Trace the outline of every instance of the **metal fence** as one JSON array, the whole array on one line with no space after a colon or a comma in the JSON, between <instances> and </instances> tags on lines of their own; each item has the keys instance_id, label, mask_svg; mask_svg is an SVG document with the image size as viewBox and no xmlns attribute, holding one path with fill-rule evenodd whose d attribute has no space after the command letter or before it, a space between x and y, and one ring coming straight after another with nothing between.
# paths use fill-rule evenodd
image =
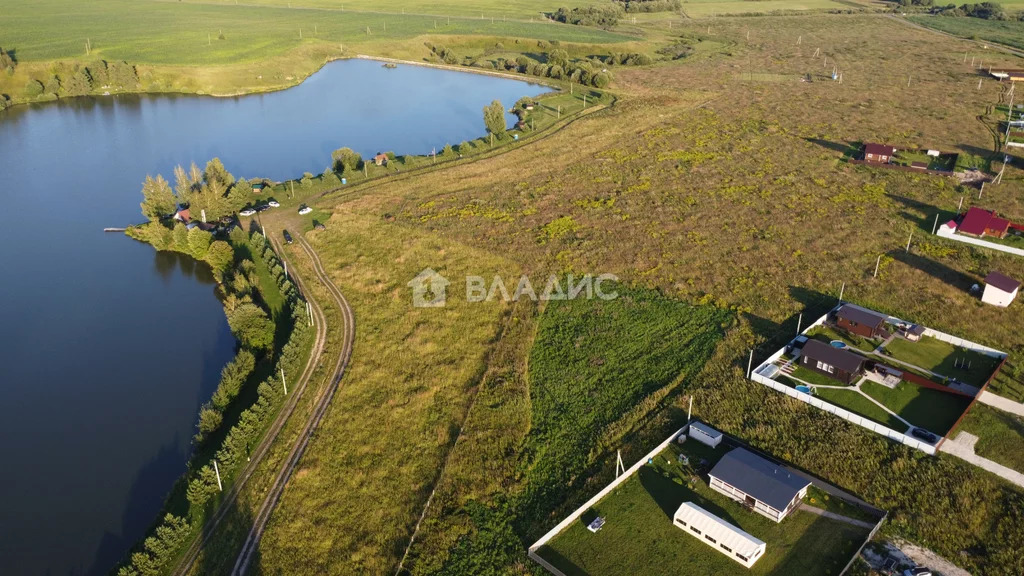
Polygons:
<instances>
[{"instance_id":1,"label":"metal fence","mask_svg":"<svg viewBox=\"0 0 1024 576\"><path fill-rule=\"evenodd\" d=\"M864 548L875 536L887 518L889 513L886 513L876 524L872 529L869 534L840 574L840 576L845 576L860 555Z\"/></svg>"}]
</instances>

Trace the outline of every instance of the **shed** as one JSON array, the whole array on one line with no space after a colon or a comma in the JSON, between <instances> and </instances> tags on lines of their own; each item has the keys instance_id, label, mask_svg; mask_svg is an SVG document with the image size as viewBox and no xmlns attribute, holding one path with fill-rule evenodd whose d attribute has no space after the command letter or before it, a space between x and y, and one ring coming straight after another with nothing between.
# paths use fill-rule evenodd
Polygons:
<instances>
[{"instance_id":1,"label":"shed","mask_svg":"<svg viewBox=\"0 0 1024 576\"><path fill-rule=\"evenodd\" d=\"M896 151L894 147L875 143L865 143L864 148L864 160L871 163L878 163L885 164L889 163Z\"/></svg>"},{"instance_id":2,"label":"shed","mask_svg":"<svg viewBox=\"0 0 1024 576\"><path fill-rule=\"evenodd\" d=\"M926 152L927 155L931 157L939 157L941 154L940 150L928 149Z\"/></svg>"},{"instance_id":3,"label":"shed","mask_svg":"<svg viewBox=\"0 0 1024 576\"><path fill-rule=\"evenodd\" d=\"M689 425L688 436L701 443L713 448L718 446L724 437L723 433L705 424L698 422L694 422Z\"/></svg>"},{"instance_id":4,"label":"shed","mask_svg":"<svg viewBox=\"0 0 1024 576\"><path fill-rule=\"evenodd\" d=\"M982 297L982 302L996 306L1003 307L1007 307L1015 298L1020 287L1021 283L997 271L992 271L985 277L985 287Z\"/></svg>"},{"instance_id":5,"label":"shed","mask_svg":"<svg viewBox=\"0 0 1024 576\"><path fill-rule=\"evenodd\" d=\"M387 154L381 153L376 154L373 159L375 165L380 166L387 166L389 159Z\"/></svg>"},{"instance_id":6,"label":"shed","mask_svg":"<svg viewBox=\"0 0 1024 576\"><path fill-rule=\"evenodd\" d=\"M845 303L836 311L836 325L846 331L867 338L886 337L887 335L884 329L885 322L887 317L872 311Z\"/></svg>"},{"instance_id":7,"label":"shed","mask_svg":"<svg viewBox=\"0 0 1024 576\"><path fill-rule=\"evenodd\" d=\"M801 350L799 361L800 366L827 376L833 379L848 385L852 384L861 374L867 361L865 357L845 349L837 348L818 340L809 340Z\"/></svg>"},{"instance_id":8,"label":"shed","mask_svg":"<svg viewBox=\"0 0 1024 576\"><path fill-rule=\"evenodd\" d=\"M700 540L748 568L752 566L766 551L766 543L704 509L693 502L684 502L677 510L673 519L674 524Z\"/></svg>"},{"instance_id":9,"label":"shed","mask_svg":"<svg viewBox=\"0 0 1024 576\"><path fill-rule=\"evenodd\" d=\"M184 208L176 211L173 217L174 220L182 222L188 224L191 220L190 216L190 212L189 208Z\"/></svg>"},{"instance_id":10,"label":"shed","mask_svg":"<svg viewBox=\"0 0 1024 576\"><path fill-rule=\"evenodd\" d=\"M810 485L810 481L783 467L744 448L735 448L724 456L709 473L711 488L745 505L755 511L779 523L798 506Z\"/></svg>"},{"instance_id":11,"label":"shed","mask_svg":"<svg viewBox=\"0 0 1024 576\"><path fill-rule=\"evenodd\" d=\"M256 194L262 193L267 184L261 182L257 182L252 184L252 192Z\"/></svg>"}]
</instances>

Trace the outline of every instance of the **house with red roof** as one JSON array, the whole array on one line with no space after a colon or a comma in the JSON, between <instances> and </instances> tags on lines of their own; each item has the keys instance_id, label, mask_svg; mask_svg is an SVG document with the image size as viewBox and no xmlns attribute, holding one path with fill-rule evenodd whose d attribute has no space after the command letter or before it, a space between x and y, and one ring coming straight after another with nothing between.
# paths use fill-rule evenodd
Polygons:
<instances>
[{"instance_id":1,"label":"house with red roof","mask_svg":"<svg viewBox=\"0 0 1024 576\"><path fill-rule=\"evenodd\" d=\"M998 217L995 211L990 211L975 207L971 207L963 217L957 229L959 233L977 237L992 236L1000 239L1005 237L1011 226L1011 222L1007 219Z\"/></svg>"},{"instance_id":2,"label":"house with red roof","mask_svg":"<svg viewBox=\"0 0 1024 576\"><path fill-rule=\"evenodd\" d=\"M173 217L174 220L182 222L186 224L190 223L190 212L189 208L184 208L176 211Z\"/></svg>"},{"instance_id":3,"label":"house with red roof","mask_svg":"<svg viewBox=\"0 0 1024 576\"><path fill-rule=\"evenodd\" d=\"M880 164L889 164L896 151L895 147L874 143L865 143L864 148L864 159L866 162Z\"/></svg>"}]
</instances>

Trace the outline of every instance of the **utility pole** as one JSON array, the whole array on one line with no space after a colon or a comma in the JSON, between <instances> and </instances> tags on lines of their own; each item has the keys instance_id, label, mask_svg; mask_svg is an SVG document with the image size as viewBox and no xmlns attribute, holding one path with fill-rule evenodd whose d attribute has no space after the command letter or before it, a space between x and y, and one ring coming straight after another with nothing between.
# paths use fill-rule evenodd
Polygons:
<instances>
[{"instance_id":1,"label":"utility pole","mask_svg":"<svg viewBox=\"0 0 1024 576\"><path fill-rule=\"evenodd\" d=\"M692 420L692 415L693 399L692 392L689 399L689 405L688 412L687 423L690 423Z\"/></svg>"},{"instance_id":2,"label":"utility pole","mask_svg":"<svg viewBox=\"0 0 1024 576\"><path fill-rule=\"evenodd\" d=\"M909 249L910 247L913 234L913 231L911 231L910 235L908 238L908 240L905 251L908 253L909 253Z\"/></svg>"},{"instance_id":3,"label":"utility pole","mask_svg":"<svg viewBox=\"0 0 1024 576\"><path fill-rule=\"evenodd\" d=\"M281 374L284 393L286 395L288 394L287 385L286 387L285 373L282 367L281 372Z\"/></svg>"},{"instance_id":4,"label":"utility pole","mask_svg":"<svg viewBox=\"0 0 1024 576\"><path fill-rule=\"evenodd\" d=\"M876 260L876 264L873 275L873 278L877 278L878 269L879 269L881 255L880 254Z\"/></svg>"},{"instance_id":5,"label":"utility pole","mask_svg":"<svg viewBox=\"0 0 1024 576\"><path fill-rule=\"evenodd\" d=\"M839 297L839 303L842 303L842 300L845 288L845 283L846 282L842 283L841 289Z\"/></svg>"},{"instance_id":6,"label":"utility pole","mask_svg":"<svg viewBox=\"0 0 1024 576\"><path fill-rule=\"evenodd\" d=\"M962 210L963 198L965 197L961 196L958 207L958 215Z\"/></svg>"},{"instance_id":7,"label":"utility pole","mask_svg":"<svg viewBox=\"0 0 1024 576\"><path fill-rule=\"evenodd\" d=\"M935 234L937 228L937 224L939 216L938 212L935 217L935 220L933 226L932 234Z\"/></svg>"},{"instance_id":8,"label":"utility pole","mask_svg":"<svg viewBox=\"0 0 1024 576\"><path fill-rule=\"evenodd\" d=\"M799 335L801 331L802 323L802 311L798 316L798 321L796 330L796 334Z\"/></svg>"},{"instance_id":9,"label":"utility pole","mask_svg":"<svg viewBox=\"0 0 1024 576\"><path fill-rule=\"evenodd\" d=\"M216 460L213 460L214 467L218 486L218 490L222 492L223 491L221 478L219 472L219 468Z\"/></svg>"},{"instance_id":10,"label":"utility pole","mask_svg":"<svg viewBox=\"0 0 1024 576\"><path fill-rule=\"evenodd\" d=\"M982 182L979 191L978 199L980 200L982 198L982 194L984 189L985 182Z\"/></svg>"},{"instance_id":11,"label":"utility pole","mask_svg":"<svg viewBox=\"0 0 1024 576\"><path fill-rule=\"evenodd\" d=\"M750 378L752 367L753 356L754 350L752 349L751 348L748 363L746 378Z\"/></svg>"}]
</instances>

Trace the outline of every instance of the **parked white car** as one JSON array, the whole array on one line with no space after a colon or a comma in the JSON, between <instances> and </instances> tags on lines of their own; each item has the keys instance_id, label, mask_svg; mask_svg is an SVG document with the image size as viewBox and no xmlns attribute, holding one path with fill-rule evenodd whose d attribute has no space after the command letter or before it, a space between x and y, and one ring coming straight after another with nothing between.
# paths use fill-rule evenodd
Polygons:
<instances>
[{"instance_id":1,"label":"parked white car","mask_svg":"<svg viewBox=\"0 0 1024 576\"><path fill-rule=\"evenodd\" d=\"M312 208L304 205L297 211L301 215L305 215L310 213L313 211Z\"/></svg>"},{"instance_id":2,"label":"parked white car","mask_svg":"<svg viewBox=\"0 0 1024 576\"><path fill-rule=\"evenodd\" d=\"M244 217L248 217L252 216L256 214L256 210L249 208L243 210L239 212L239 215Z\"/></svg>"},{"instance_id":3,"label":"parked white car","mask_svg":"<svg viewBox=\"0 0 1024 576\"><path fill-rule=\"evenodd\" d=\"M268 205L273 208L275 208L280 207L280 203L278 201L274 200L270 200L269 202L268 200Z\"/></svg>"}]
</instances>

